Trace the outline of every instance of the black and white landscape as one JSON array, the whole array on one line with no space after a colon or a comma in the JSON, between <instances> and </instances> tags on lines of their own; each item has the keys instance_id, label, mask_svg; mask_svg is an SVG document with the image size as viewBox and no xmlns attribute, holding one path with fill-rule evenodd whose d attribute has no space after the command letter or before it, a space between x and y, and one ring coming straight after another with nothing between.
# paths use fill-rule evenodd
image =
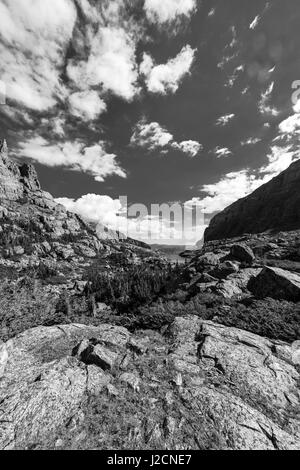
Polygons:
<instances>
[{"instance_id":1,"label":"black and white landscape","mask_svg":"<svg viewBox=\"0 0 300 470\"><path fill-rule=\"evenodd\" d=\"M293 0L65 0L0 0L0 450L148 450L152 451L229 450L300 450L300 70L299 1Z\"/></svg>"}]
</instances>

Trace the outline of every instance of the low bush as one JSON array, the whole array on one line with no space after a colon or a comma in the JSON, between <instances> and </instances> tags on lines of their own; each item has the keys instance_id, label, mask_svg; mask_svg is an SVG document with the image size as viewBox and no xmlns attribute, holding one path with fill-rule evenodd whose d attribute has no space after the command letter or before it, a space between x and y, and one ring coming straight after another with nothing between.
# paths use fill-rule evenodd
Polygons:
<instances>
[{"instance_id":1,"label":"low bush","mask_svg":"<svg viewBox=\"0 0 300 470\"><path fill-rule=\"evenodd\" d=\"M182 269L178 266L166 265L162 268L145 264L141 266L131 265L125 270L118 271L113 274L98 270L94 267L87 273L87 277L89 288L87 294L95 297L96 302L103 302L116 309L118 313L131 312L135 312L139 306L151 303L158 298L176 290L182 281Z\"/></svg>"},{"instance_id":2,"label":"low bush","mask_svg":"<svg viewBox=\"0 0 300 470\"><path fill-rule=\"evenodd\" d=\"M199 295L186 303L176 302L157 302L148 307L144 307L140 308L138 313L133 320L131 327L158 329L167 324L171 324L175 317L190 315L195 315L205 320L214 321L225 326L239 328L270 339L280 340L288 342L299 340L300 336L300 303L296 304L289 302L270 299L261 300L249 299L244 302L230 301L214 295Z\"/></svg>"},{"instance_id":3,"label":"low bush","mask_svg":"<svg viewBox=\"0 0 300 470\"><path fill-rule=\"evenodd\" d=\"M38 281L28 277L24 277L15 282L11 282L7 281L2 283L0 287L0 340L5 341L26 330L37 326L63 323L67 323L68 319L56 311L56 303L58 299L57 295L50 293L40 285Z\"/></svg>"}]
</instances>

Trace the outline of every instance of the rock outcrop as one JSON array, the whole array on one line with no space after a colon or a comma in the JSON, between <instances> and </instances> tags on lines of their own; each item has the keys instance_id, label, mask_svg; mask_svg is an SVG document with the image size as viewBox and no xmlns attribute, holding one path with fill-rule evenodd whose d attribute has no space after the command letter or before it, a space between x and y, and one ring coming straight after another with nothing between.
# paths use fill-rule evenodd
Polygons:
<instances>
[{"instance_id":1,"label":"rock outcrop","mask_svg":"<svg viewBox=\"0 0 300 470\"><path fill-rule=\"evenodd\" d=\"M165 449L265 449L300 449L299 388L300 375L296 368L300 346L268 340L234 328L228 328L191 316L177 319L163 335L149 331L131 334L124 328L107 325L96 327L80 325L41 327L28 331L0 346L0 449L6 449Z\"/></svg>"},{"instance_id":2,"label":"rock outcrop","mask_svg":"<svg viewBox=\"0 0 300 470\"><path fill-rule=\"evenodd\" d=\"M249 233L261 233L268 230L285 231L300 229L300 161L296 161L285 171L268 183L259 188L249 196L236 202L214 217L211 222L205 233L205 242L215 240L235 237Z\"/></svg>"},{"instance_id":3,"label":"rock outcrop","mask_svg":"<svg viewBox=\"0 0 300 470\"><path fill-rule=\"evenodd\" d=\"M100 224L94 227L77 215L69 212L61 205L56 203L52 195L42 190L34 166L27 164L19 164L9 158L5 140L0 146L0 264L16 266L20 268L31 265L39 264L42 259L55 263L69 263L73 268L79 267L100 254L127 248L128 257L133 256L138 249L145 250L150 253L150 248L146 245L130 239L120 238L118 233L109 230Z\"/></svg>"},{"instance_id":4,"label":"rock outcrop","mask_svg":"<svg viewBox=\"0 0 300 470\"><path fill-rule=\"evenodd\" d=\"M278 268L265 267L259 275L250 282L249 287L250 291L258 298L263 298L270 297L275 299L292 301L295 302L300 302L300 275L296 273L291 272Z\"/></svg>"}]
</instances>

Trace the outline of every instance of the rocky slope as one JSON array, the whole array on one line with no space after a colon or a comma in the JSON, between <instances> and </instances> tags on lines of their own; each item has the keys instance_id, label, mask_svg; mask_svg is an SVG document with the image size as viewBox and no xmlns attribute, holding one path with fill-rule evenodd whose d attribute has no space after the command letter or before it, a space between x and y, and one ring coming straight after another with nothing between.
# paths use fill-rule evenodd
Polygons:
<instances>
[{"instance_id":1,"label":"rocky slope","mask_svg":"<svg viewBox=\"0 0 300 470\"><path fill-rule=\"evenodd\" d=\"M185 253L185 265L169 267L163 259L153 258L153 253L145 246L133 241L107 240L105 227L98 232L84 221L55 203L52 196L41 190L34 168L29 165L19 165L8 158L6 148L2 145L0 159L0 268L14 268L16 275L13 279L0 271L0 449L96 449L245 450L300 450L300 231L256 234L207 242L200 249ZM38 272L32 273L25 268L43 263L56 266L64 276L64 284ZM90 269L88 278L82 276L86 266ZM115 257L116 267L110 264Z\"/></svg>"},{"instance_id":2,"label":"rocky slope","mask_svg":"<svg viewBox=\"0 0 300 470\"><path fill-rule=\"evenodd\" d=\"M246 234L260 233L268 230L283 231L295 230L300 228L300 161L296 161L285 171L268 183L259 188L249 196L236 202L214 217L211 222L205 233L205 241L217 240L226 238L230 238Z\"/></svg>"},{"instance_id":3,"label":"rocky slope","mask_svg":"<svg viewBox=\"0 0 300 470\"><path fill-rule=\"evenodd\" d=\"M63 206L56 203L51 195L41 189L35 169L32 165L24 164L20 165L9 158L6 143L2 142L0 148L0 265L8 267L16 267L20 269L39 264L42 261L54 264L80 272L80 268L99 255L104 256L112 252L126 251L128 257L138 257L140 253L151 255L150 248L145 245L130 239L124 241L119 239L118 234L108 230L103 226L92 227L78 216L67 211Z\"/></svg>"},{"instance_id":4,"label":"rocky slope","mask_svg":"<svg viewBox=\"0 0 300 470\"><path fill-rule=\"evenodd\" d=\"M71 325L30 330L0 346L0 449L232 449L236 450L245 449L283 450L300 448L299 384L300 374L296 367L300 364L300 349L281 342L271 341L234 328L227 328L191 316L177 319L163 335L149 331L131 334L124 328L103 325L97 328L80 325Z\"/></svg>"}]
</instances>

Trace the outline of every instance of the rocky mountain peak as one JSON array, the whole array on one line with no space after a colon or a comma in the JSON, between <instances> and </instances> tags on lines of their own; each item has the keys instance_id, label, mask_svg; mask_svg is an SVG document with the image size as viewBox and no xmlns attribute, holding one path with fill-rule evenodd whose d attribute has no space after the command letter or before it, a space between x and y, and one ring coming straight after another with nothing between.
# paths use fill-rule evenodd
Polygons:
<instances>
[{"instance_id":1,"label":"rocky mountain peak","mask_svg":"<svg viewBox=\"0 0 300 470\"><path fill-rule=\"evenodd\" d=\"M288 231L300 229L300 159L291 165L290 167L266 184L260 187L250 195L244 198L239 200L214 217L205 233L205 241L218 240L240 236L244 234L250 234L261 233L269 230L280 231Z\"/></svg>"},{"instance_id":2,"label":"rocky mountain peak","mask_svg":"<svg viewBox=\"0 0 300 470\"><path fill-rule=\"evenodd\" d=\"M30 192L39 191L41 188L36 171L33 165L27 164L19 164L9 158L8 146L5 139L0 142L0 200L18 200Z\"/></svg>"},{"instance_id":3,"label":"rocky mountain peak","mask_svg":"<svg viewBox=\"0 0 300 470\"><path fill-rule=\"evenodd\" d=\"M5 139L1 140L0 141L0 157L3 158L7 156L8 150L7 143Z\"/></svg>"},{"instance_id":4,"label":"rocky mountain peak","mask_svg":"<svg viewBox=\"0 0 300 470\"><path fill-rule=\"evenodd\" d=\"M78 271L89 261L102 254L124 249L133 254L139 249L144 250L150 253L149 247L129 239L121 242L117 233L109 230L100 224L93 226L74 213L68 212L62 205L58 204L50 194L42 190L35 167L31 164L14 162L9 156L6 142L2 140L0 146L0 266L21 268L30 265L38 265L41 261L54 263L58 266L64 265Z\"/></svg>"}]
</instances>

